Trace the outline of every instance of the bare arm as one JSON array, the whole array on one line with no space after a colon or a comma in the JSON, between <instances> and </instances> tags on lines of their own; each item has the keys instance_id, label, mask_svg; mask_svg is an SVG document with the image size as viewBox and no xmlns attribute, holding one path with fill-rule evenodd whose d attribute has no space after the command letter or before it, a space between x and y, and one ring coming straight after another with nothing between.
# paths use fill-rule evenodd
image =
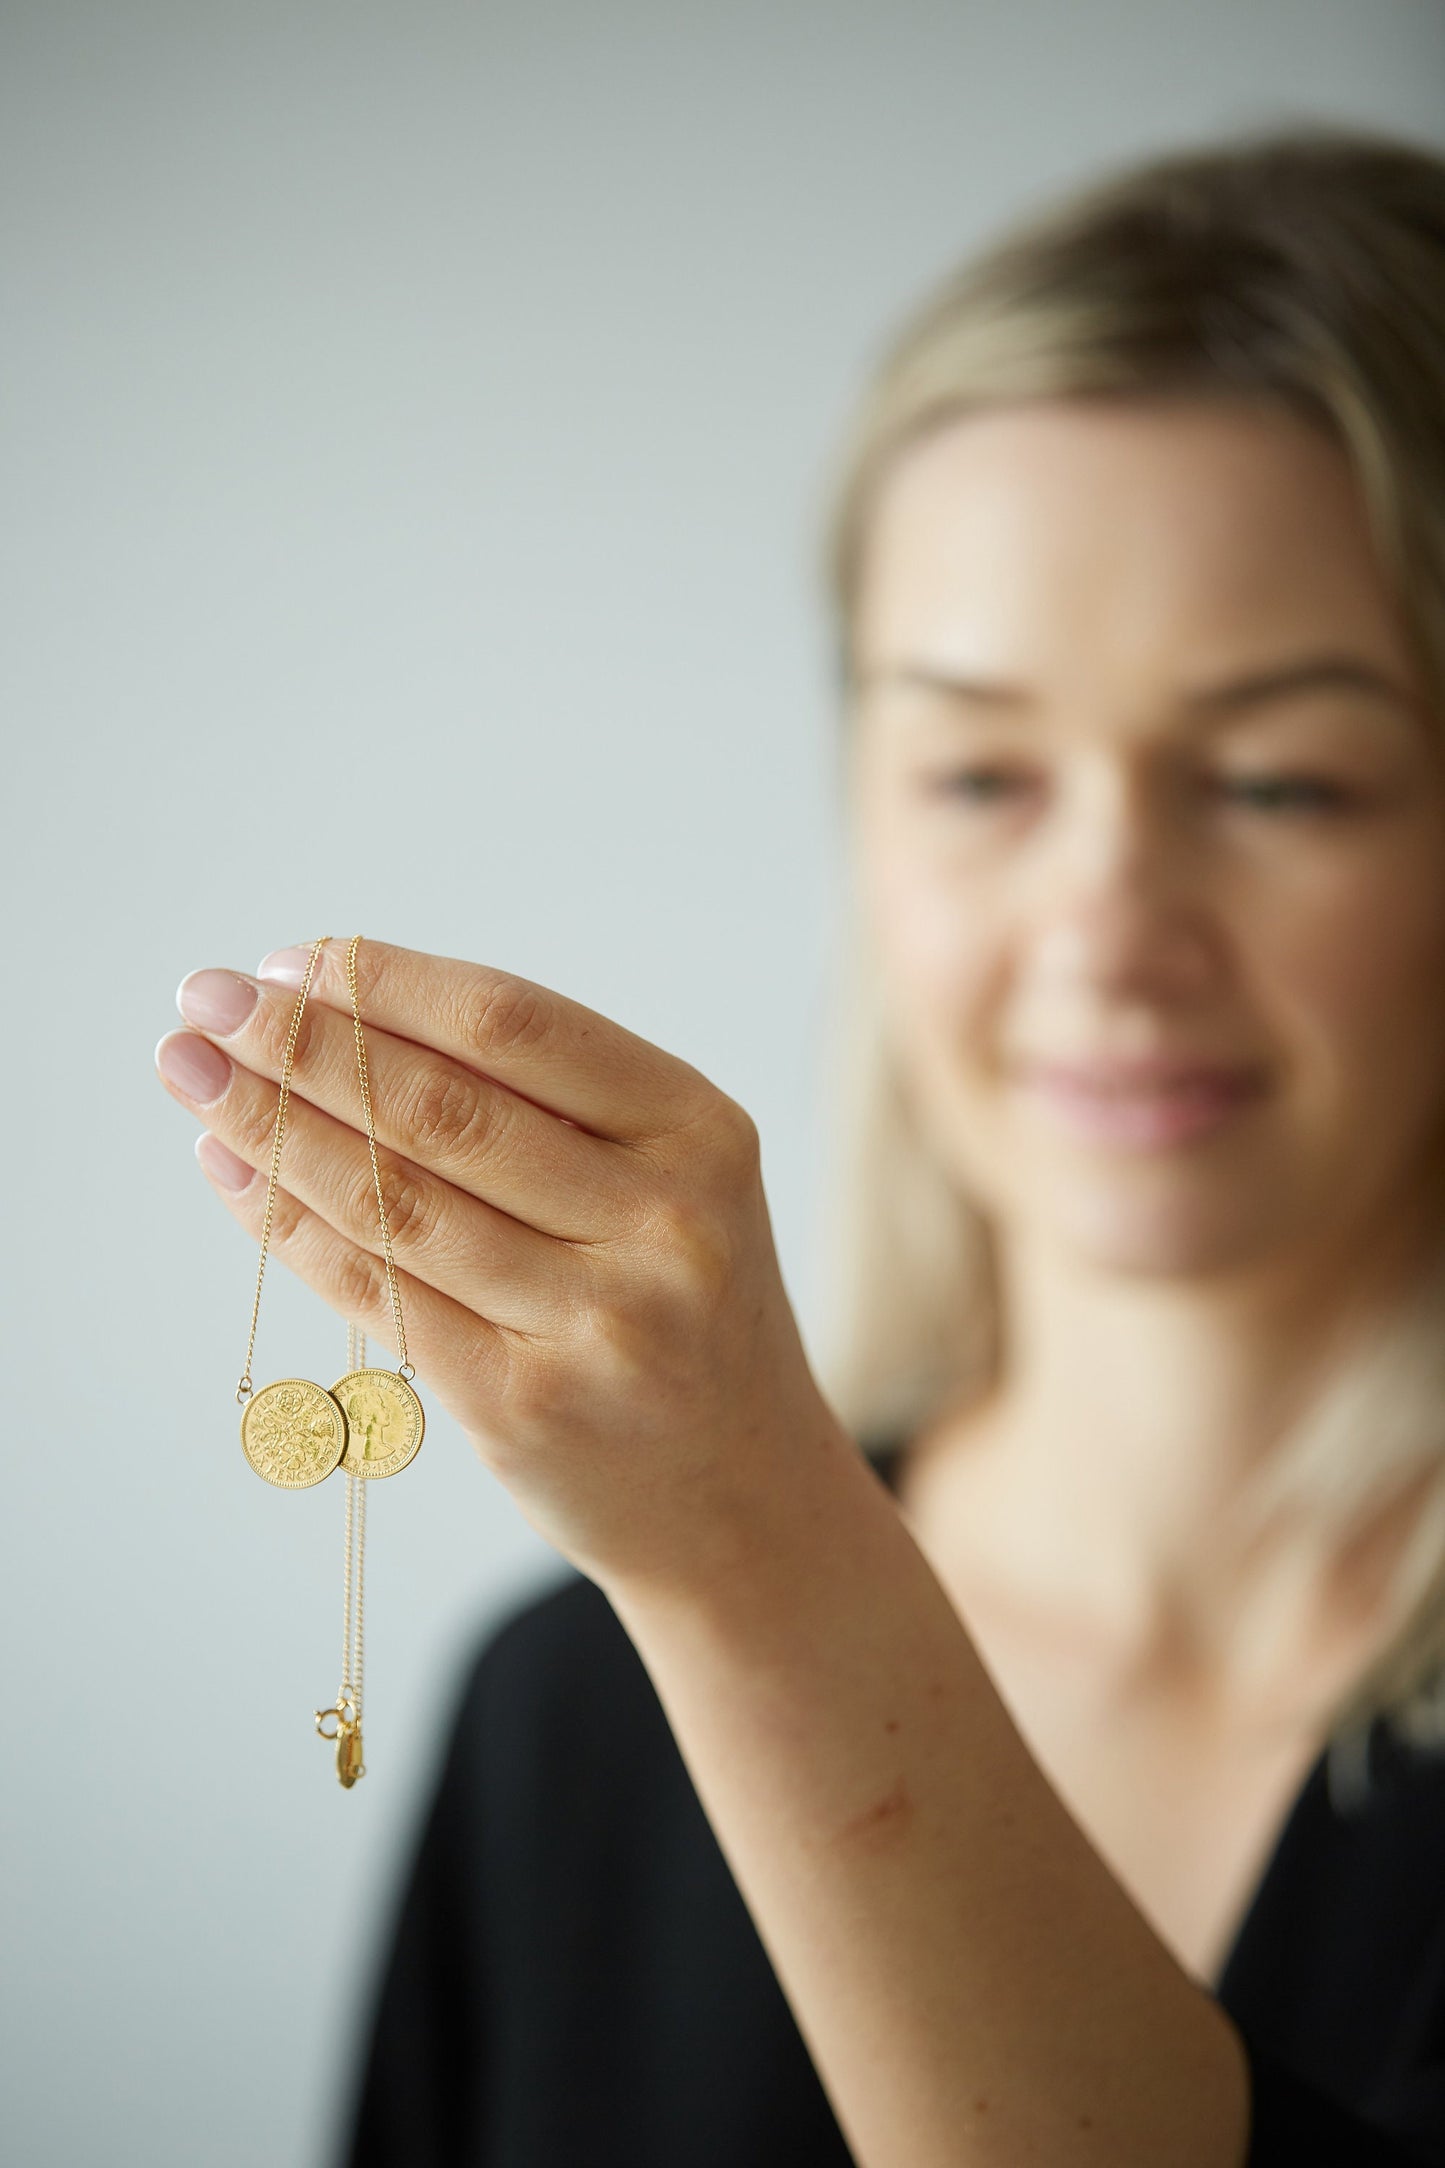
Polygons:
<instances>
[{"instance_id":1,"label":"bare arm","mask_svg":"<svg viewBox=\"0 0 1445 2168\"><path fill-rule=\"evenodd\" d=\"M1034 1763L948 1600L889 1498L818 1391L781 1278L751 1118L690 1066L564 996L485 965L356 939L343 957L324 941L287 960L288 985L207 972L185 982L189 1020L224 1050L200 1108L228 1162L215 1179L252 1232L270 1224L280 1106L274 1084L298 1052L289 1191L274 1191L280 1253L345 1316L384 1338L394 1327L388 1280L374 1248L381 1183L372 1141L356 1132L356 1022L364 1019L377 1134L387 1153L407 1328L422 1374L535 1525L606 1592L649 1668L701 1797L862 2168L1240 2168L1250 2075L1242 2043L1223 2011L1184 1974L1099 1859ZM303 1051L291 986L312 986Z\"/></svg>"},{"instance_id":2,"label":"bare arm","mask_svg":"<svg viewBox=\"0 0 1445 2168\"><path fill-rule=\"evenodd\" d=\"M1249 2077L1242 2043L1225 2011L1178 1964L1099 1857L1033 1760L954 1609L883 1487L850 1441L838 1436L804 1497L779 1495L775 1523L734 1573L705 1590L603 1580L604 1589L648 1667L682 1752L860 2168L971 2168L976 2161L1058 2168L1239 2168L1246 2154Z\"/></svg>"}]
</instances>

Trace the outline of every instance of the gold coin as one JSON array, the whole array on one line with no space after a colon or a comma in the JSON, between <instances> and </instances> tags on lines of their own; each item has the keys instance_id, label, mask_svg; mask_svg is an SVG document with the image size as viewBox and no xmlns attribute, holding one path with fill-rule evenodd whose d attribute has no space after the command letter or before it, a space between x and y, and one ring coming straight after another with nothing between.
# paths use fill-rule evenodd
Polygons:
<instances>
[{"instance_id":1,"label":"gold coin","mask_svg":"<svg viewBox=\"0 0 1445 2168\"><path fill-rule=\"evenodd\" d=\"M375 1478L393 1475L409 1464L421 1446L424 1429L423 1405L408 1381L391 1369L370 1366L349 1373L334 1384L330 1391L344 1412L347 1436L341 1464L352 1475Z\"/></svg>"},{"instance_id":2,"label":"gold coin","mask_svg":"<svg viewBox=\"0 0 1445 2168\"><path fill-rule=\"evenodd\" d=\"M241 1422L241 1438L248 1460L259 1475L279 1487L298 1488L318 1484L339 1465L347 1442L346 1421L340 1405L329 1391L308 1379L288 1378L263 1386L247 1400Z\"/></svg>"}]
</instances>

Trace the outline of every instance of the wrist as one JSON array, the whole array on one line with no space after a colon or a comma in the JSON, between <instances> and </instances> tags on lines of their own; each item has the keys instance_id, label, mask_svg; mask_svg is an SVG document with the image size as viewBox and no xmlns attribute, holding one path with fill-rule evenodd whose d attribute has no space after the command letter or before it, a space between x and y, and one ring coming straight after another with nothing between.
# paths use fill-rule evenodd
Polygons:
<instances>
[{"instance_id":1,"label":"wrist","mask_svg":"<svg viewBox=\"0 0 1445 2168\"><path fill-rule=\"evenodd\" d=\"M821 1401L814 1422L795 1425L786 1438L750 1460L749 1470L700 1516L701 1534L675 1546L670 1556L620 1570L601 1570L591 1574L624 1621L685 1610L735 1635L770 1634L779 1610L796 1610L823 1578L851 1572L866 1522L880 1513L896 1521L896 1509L853 1438Z\"/></svg>"}]
</instances>

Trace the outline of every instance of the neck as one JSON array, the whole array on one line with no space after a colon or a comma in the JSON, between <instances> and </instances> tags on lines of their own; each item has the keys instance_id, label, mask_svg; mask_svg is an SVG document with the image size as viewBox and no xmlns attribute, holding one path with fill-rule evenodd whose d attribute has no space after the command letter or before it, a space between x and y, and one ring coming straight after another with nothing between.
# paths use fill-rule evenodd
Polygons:
<instances>
[{"instance_id":1,"label":"neck","mask_svg":"<svg viewBox=\"0 0 1445 2168\"><path fill-rule=\"evenodd\" d=\"M999 1295L1007 1328L1000 1382L987 1401L931 1433L928 1450L943 1445L941 1497L964 1542L971 1524L981 1544L980 1571L1000 1572L1010 1591L1062 1626L1088 1633L1144 1670L1167 1654L1214 1671L1254 1669L1262 1651L1316 1636L1320 1617L1342 1617L1350 1596L1377 1587L1382 1561L1408 1530L1408 1511L1348 1545L1299 1529L1265 1549L1238 1540L1234 1515L1245 1485L1286 1438L1334 1370L1404 1288L1419 1253L1396 1217L1373 1242L1312 1249L1308 1262L1214 1279L1146 1279L1088 1267L1044 1243L1013 1235L998 1244Z\"/></svg>"}]
</instances>

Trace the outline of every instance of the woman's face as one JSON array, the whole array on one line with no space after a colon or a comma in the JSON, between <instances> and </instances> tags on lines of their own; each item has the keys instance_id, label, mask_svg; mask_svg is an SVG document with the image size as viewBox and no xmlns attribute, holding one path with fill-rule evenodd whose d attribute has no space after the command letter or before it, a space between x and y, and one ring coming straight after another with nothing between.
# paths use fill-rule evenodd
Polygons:
<instances>
[{"instance_id":1,"label":"woman's face","mask_svg":"<svg viewBox=\"0 0 1445 2168\"><path fill-rule=\"evenodd\" d=\"M861 894L886 977L891 1026L912 1100L935 1148L993 1219L1098 1264L1140 1273L1209 1273L1359 1241L1420 1200L1422 1171L1445 1112L1445 782L1417 667L1373 553L1346 457L1306 423L1260 401L1139 401L1109 406L1074 400L995 408L955 421L899 455L879 493L856 614L851 794Z\"/></svg>"}]
</instances>

